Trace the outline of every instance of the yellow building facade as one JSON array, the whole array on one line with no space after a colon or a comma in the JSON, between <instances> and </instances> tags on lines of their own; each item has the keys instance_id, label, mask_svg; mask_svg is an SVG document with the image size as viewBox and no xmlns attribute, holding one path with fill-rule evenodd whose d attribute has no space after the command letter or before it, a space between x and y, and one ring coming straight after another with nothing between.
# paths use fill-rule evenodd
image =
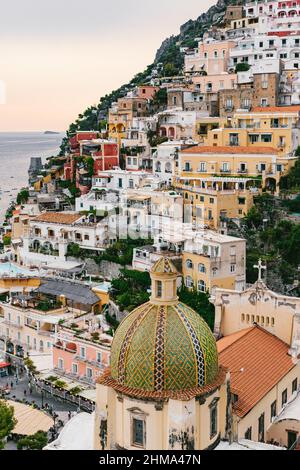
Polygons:
<instances>
[{"instance_id":1,"label":"yellow building facade","mask_svg":"<svg viewBox=\"0 0 300 470\"><path fill-rule=\"evenodd\" d=\"M208 132L207 145L227 146L227 145L247 147L260 147L260 146L273 148L278 150L279 155L289 156L299 145L299 107L289 107L291 108L283 107L267 107L265 108L255 108L250 112L243 111L235 113L233 118L223 127Z\"/></svg>"},{"instance_id":2,"label":"yellow building facade","mask_svg":"<svg viewBox=\"0 0 300 470\"><path fill-rule=\"evenodd\" d=\"M271 147L231 146L214 146L198 146L187 148L179 153L179 162L178 173L180 181L196 186L200 186L203 179L208 177L237 178L245 178L246 187L265 188L274 192L278 192L280 179L284 175L294 166L297 157L288 157L280 155L277 149ZM233 186L225 184L226 189ZM234 185L234 180L230 182Z\"/></svg>"},{"instance_id":3,"label":"yellow building facade","mask_svg":"<svg viewBox=\"0 0 300 470\"><path fill-rule=\"evenodd\" d=\"M183 254L182 269L184 283L187 288L196 290L203 293L207 292L214 293L217 287L233 289L240 291L244 289L246 281L246 240L219 234L209 230L197 232L194 239L185 242Z\"/></svg>"},{"instance_id":4,"label":"yellow building facade","mask_svg":"<svg viewBox=\"0 0 300 470\"><path fill-rule=\"evenodd\" d=\"M245 217L253 205L253 196L259 194L259 191L254 191L246 187L245 179L224 179L216 177L217 178L203 179L200 186L190 186L188 180L185 185L179 178L179 183L175 183L176 189L182 193L184 204L185 221L194 223L197 226L205 226L216 230L225 229L227 219L239 219Z\"/></svg>"}]
</instances>

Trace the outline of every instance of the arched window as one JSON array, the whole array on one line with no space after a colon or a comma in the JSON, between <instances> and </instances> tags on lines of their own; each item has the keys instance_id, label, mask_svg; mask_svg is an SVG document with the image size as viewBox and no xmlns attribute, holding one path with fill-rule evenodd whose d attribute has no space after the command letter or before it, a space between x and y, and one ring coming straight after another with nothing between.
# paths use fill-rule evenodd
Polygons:
<instances>
[{"instance_id":1,"label":"arched window","mask_svg":"<svg viewBox=\"0 0 300 470\"><path fill-rule=\"evenodd\" d=\"M198 266L198 271L201 273L206 273L206 268L204 264L202 263L201 262Z\"/></svg>"},{"instance_id":2,"label":"arched window","mask_svg":"<svg viewBox=\"0 0 300 470\"><path fill-rule=\"evenodd\" d=\"M177 98L175 95L173 98L173 105L176 106L177 104Z\"/></svg>"},{"instance_id":3,"label":"arched window","mask_svg":"<svg viewBox=\"0 0 300 470\"><path fill-rule=\"evenodd\" d=\"M186 262L186 267L189 269L193 269L193 264L192 260L188 259Z\"/></svg>"},{"instance_id":4,"label":"arched window","mask_svg":"<svg viewBox=\"0 0 300 470\"><path fill-rule=\"evenodd\" d=\"M170 127L168 130L168 137L170 138L174 138L175 136L175 131L174 127Z\"/></svg>"},{"instance_id":5,"label":"arched window","mask_svg":"<svg viewBox=\"0 0 300 470\"><path fill-rule=\"evenodd\" d=\"M207 288L206 290L206 285L205 281L201 280L199 280L198 283L198 291L201 292L206 292Z\"/></svg>"},{"instance_id":6,"label":"arched window","mask_svg":"<svg viewBox=\"0 0 300 470\"><path fill-rule=\"evenodd\" d=\"M218 268L214 268L213 267L212 272L213 277L216 277L218 274Z\"/></svg>"},{"instance_id":7,"label":"arched window","mask_svg":"<svg viewBox=\"0 0 300 470\"><path fill-rule=\"evenodd\" d=\"M187 276L186 279L186 287L189 288L193 288L194 286L193 279L189 276Z\"/></svg>"}]
</instances>

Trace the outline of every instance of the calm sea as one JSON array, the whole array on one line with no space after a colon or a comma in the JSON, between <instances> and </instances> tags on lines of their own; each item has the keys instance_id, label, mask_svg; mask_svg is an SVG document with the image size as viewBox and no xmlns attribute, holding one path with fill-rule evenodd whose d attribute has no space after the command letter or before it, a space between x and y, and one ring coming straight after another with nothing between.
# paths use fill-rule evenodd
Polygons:
<instances>
[{"instance_id":1,"label":"calm sea","mask_svg":"<svg viewBox=\"0 0 300 470\"><path fill-rule=\"evenodd\" d=\"M3 222L3 217L11 200L15 199L17 194L20 189L28 184L28 176L27 172L29 167L31 157L42 157L44 163L48 156L57 155L62 138L64 134L55 134L47 135L38 132L12 133L0 132L0 222Z\"/></svg>"}]
</instances>

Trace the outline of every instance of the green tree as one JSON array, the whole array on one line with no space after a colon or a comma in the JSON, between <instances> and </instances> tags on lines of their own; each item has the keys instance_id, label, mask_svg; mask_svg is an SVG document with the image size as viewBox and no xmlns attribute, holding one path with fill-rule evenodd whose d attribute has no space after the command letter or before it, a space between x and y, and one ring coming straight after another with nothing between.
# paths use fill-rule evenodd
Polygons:
<instances>
[{"instance_id":1,"label":"green tree","mask_svg":"<svg viewBox=\"0 0 300 470\"><path fill-rule=\"evenodd\" d=\"M167 90L166 88L162 88L158 90L153 97L152 101L152 105L156 106L157 107L162 107L167 105Z\"/></svg>"},{"instance_id":2,"label":"green tree","mask_svg":"<svg viewBox=\"0 0 300 470\"><path fill-rule=\"evenodd\" d=\"M150 276L148 272L141 272L133 270L129 270L123 269L119 278L112 280L112 288L111 295L122 310L131 311L135 308L149 300L149 296L148 289L150 288L151 282Z\"/></svg>"},{"instance_id":3,"label":"green tree","mask_svg":"<svg viewBox=\"0 0 300 470\"><path fill-rule=\"evenodd\" d=\"M94 175L94 159L92 157L88 157L85 162L88 173L88 176L91 177Z\"/></svg>"},{"instance_id":4,"label":"green tree","mask_svg":"<svg viewBox=\"0 0 300 470\"><path fill-rule=\"evenodd\" d=\"M0 400L0 449L4 449L4 440L12 431L16 425L17 421L14 416L14 410L13 406L9 406L2 400Z\"/></svg>"},{"instance_id":5,"label":"green tree","mask_svg":"<svg viewBox=\"0 0 300 470\"><path fill-rule=\"evenodd\" d=\"M4 235L3 238L3 245L6 246L10 246L11 244L11 236L9 235Z\"/></svg>"},{"instance_id":6,"label":"green tree","mask_svg":"<svg viewBox=\"0 0 300 470\"><path fill-rule=\"evenodd\" d=\"M284 248L284 249L286 260L295 266L299 266L300 264L300 224L296 225L295 224L291 233L287 239L285 239Z\"/></svg>"},{"instance_id":7,"label":"green tree","mask_svg":"<svg viewBox=\"0 0 300 470\"><path fill-rule=\"evenodd\" d=\"M241 72L245 72L249 70L250 69L250 65L247 63L241 63L237 64L235 71L236 73Z\"/></svg>"},{"instance_id":8,"label":"green tree","mask_svg":"<svg viewBox=\"0 0 300 470\"><path fill-rule=\"evenodd\" d=\"M68 245L67 254L67 256L75 257L76 258L80 258L82 253L82 251L79 245L75 243L72 243Z\"/></svg>"},{"instance_id":9,"label":"green tree","mask_svg":"<svg viewBox=\"0 0 300 470\"><path fill-rule=\"evenodd\" d=\"M37 369L33 361L28 356L24 361L24 365L26 366L30 373L35 374L37 373Z\"/></svg>"},{"instance_id":10,"label":"green tree","mask_svg":"<svg viewBox=\"0 0 300 470\"><path fill-rule=\"evenodd\" d=\"M209 293L202 293L195 290L191 291L183 285L178 292L179 300L183 303L187 305L194 310L204 319L213 332L214 328L215 316L215 311L214 306L210 303L209 298Z\"/></svg>"},{"instance_id":11,"label":"green tree","mask_svg":"<svg viewBox=\"0 0 300 470\"><path fill-rule=\"evenodd\" d=\"M47 433L43 431L39 431L33 435L25 437L19 440L17 445L17 449L20 450L41 450L47 445L48 441Z\"/></svg>"},{"instance_id":12,"label":"green tree","mask_svg":"<svg viewBox=\"0 0 300 470\"><path fill-rule=\"evenodd\" d=\"M27 189L23 189L18 193L16 201L18 205L24 204L28 202L29 196L29 190Z\"/></svg>"},{"instance_id":13,"label":"green tree","mask_svg":"<svg viewBox=\"0 0 300 470\"><path fill-rule=\"evenodd\" d=\"M172 63L167 63L164 68L164 74L167 78L168 77L176 76L179 72L178 68Z\"/></svg>"},{"instance_id":14,"label":"green tree","mask_svg":"<svg viewBox=\"0 0 300 470\"><path fill-rule=\"evenodd\" d=\"M299 189L300 187L300 159L299 157L297 161L296 161L294 166L289 170L288 174L281 177L280 184L280 189L283 190L292 190ZM296 156L300 157L300 145L296 151Z\"/></svg>"}]
</instances>

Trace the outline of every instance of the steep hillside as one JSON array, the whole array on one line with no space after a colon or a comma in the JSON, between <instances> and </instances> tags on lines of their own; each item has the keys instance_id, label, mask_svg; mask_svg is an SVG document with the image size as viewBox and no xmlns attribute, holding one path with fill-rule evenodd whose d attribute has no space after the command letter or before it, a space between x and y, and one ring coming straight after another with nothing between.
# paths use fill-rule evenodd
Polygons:
<instances>
[{"instance_id":1,"label":"steep hillside","mask_svg":"<svg viewBox=\"0 0 300 470\"><path fill-rule=\"evenodd\" d=\"M78 130L95 130L99 129L99 120L106 121L108 110L112 103L124 95L131 89L150 80L154 72L158 76L172 76L181 73L184 61L184 55L180 51L181 47L195 47L197 43L195 38L201 38L206 31L213 25L219 23L223 16L227 6L239 4L243 3L243 0L218 0L217 4L210 8L207 12L202 14L195 20L190 20L181 26L179 34L166 39L158 50L156 54L154 62L150 65L142 72L136 75L129 83L122 85L119 89L115 90L101 98L98 105L87 108L83 113L79 115L76 121L70 125L67 134L71 134ZM63 140L60 153L64 153L67 143L67 139Z\"/></svg>"}]
</instances>

